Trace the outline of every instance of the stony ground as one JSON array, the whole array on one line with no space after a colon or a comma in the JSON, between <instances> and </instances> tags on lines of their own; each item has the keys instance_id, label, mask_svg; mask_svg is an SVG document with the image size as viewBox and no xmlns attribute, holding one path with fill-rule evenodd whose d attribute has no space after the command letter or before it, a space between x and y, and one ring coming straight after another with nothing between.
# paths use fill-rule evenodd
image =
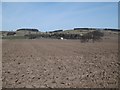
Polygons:
<instances>
[{"instance_id":1,"label":"stony ground","mask_svg":"<svg viewBox=\"0 0 120 90\"><path fill-rule=\"evenodd\" d=\"M3 67L2 72L3 78L2 76L3 86L1 87L12 88L20 88L24 87L29 88L70 88L68 87L76 88L74 87L80 88L84 88L88 87L93 88L97 87L98 88L114 88L118 87L118 46L117 39L113 38L111 39L106 39L101 42L89 43L82 43L81 44L79 40L3 40L2 45L2 61Z\"/></svg>"},{"instance_id":2,"label":"stony ground","mask_svg":"<svg viewBox=\"0 0 120 90\"><path fill-rule=\"evenodd\" d=\"M0 89L2 89L2 40L0 40Z\"/></svg>"}]
</instances>

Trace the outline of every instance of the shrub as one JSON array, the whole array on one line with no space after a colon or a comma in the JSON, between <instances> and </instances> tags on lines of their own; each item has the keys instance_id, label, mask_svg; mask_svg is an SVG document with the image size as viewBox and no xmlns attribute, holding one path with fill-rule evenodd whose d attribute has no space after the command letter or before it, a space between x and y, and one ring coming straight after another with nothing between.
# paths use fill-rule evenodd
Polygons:
<instances>
[{"instance_id":1,"label":"shrub","mask_svg":"<svg viewBox=\"0 0 120 90\"><path fill-rule=\"evenodd\" d=\"M93 42L96 41L102 40L101 36L102 38L104 35L105 34L97 30L92 32L87 33L82 36L81 37L81 42L87 42L91 39Z\"/></svg>"}]
</instances>

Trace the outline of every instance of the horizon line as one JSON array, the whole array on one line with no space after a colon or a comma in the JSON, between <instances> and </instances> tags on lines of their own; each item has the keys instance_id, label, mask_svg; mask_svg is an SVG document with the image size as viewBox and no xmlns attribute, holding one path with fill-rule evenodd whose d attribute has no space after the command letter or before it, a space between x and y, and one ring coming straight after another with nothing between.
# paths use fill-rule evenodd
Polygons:
<instances>
[{"instance_id":1,"label":"horizon line","mask_svg":"<svg viewBox=\"0 0 120 90\"><path fill-rule=\"evenodd\" d=\"M82 29L86 28L89 29L93 29L100 30L109 29L113 30L112 29L116 30L120 30L119 28L102 28L98 27L100 28L90 27L75 27L75 28L69 29L59 29L49 30L43 31L37 28L19 28L15 30L0 30L1 31L17 31L19 29L37 29L38 31L45 32L50 31L63 30L63 31L68 30L74 30L76 28Z\"/></svg>"}]
</instances>

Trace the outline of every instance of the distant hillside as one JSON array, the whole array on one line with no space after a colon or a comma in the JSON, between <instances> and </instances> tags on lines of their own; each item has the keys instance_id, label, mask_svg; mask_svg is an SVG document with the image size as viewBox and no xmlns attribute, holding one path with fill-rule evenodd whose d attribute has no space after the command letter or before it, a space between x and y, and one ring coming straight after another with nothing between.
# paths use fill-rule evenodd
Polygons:
<instances>
[{"instance_id":1,"label":"distant hillside","mask_svg":"<svg viewBox=\"0 0 120 90\"><path fill-rule=\"evenodd\" d=\"M23 29L17 29L16 32L16 36L22 36L30 34L35 34L39 33L39 30L37 29L25 28L21 28Z\"/></svg>"},{"instance_id":2,"label":"distant hillside","mask_svg":"<svg viewBox=\"0 0 120 90\"><path fill-rule=\"evenodd\" d=\"M94 30L88 31L90 30L66 30L64 31L63 32L63 33L70 34L82 34L93 31Z\"/></svg>"},{"instance_id":3,"label":"distant hillside","mask_svg":"<svg viewBox=\"0 0 120 90\"><path fill-rule=\"evenodd\" d=\"M0 36L4 38L11 38L9 37L15 38L13 37L18 38L27 38L25 37L30 38L58 38L58 39L62 37L66 38L67 39L73 38L75 39L79 39L81 35L86 35L84 34L90 33L97 30L103 33L104 33L105 36L112 36L110 37L117 35L118 35L120 30L118 29L107 29L93 28L77 28L66 30L57 30L46 32L41 32L37 29L27 29L21 28L23 29L18 29L15 31L1 31Z\"/></svg>"},{"instance_id":4,"label":"distant hillside","mask_svg":"<svg viewBox=\"0 0 120 90\"><path fill-rule=\"evenodd\" d=\"M57 30L53 31L48 32L51 33L63 32L63 30Z\"/></svg>"},{"instance_id":5,"label":"distant hillside","mask_svg":"<svg viewBox=\"0 0 120 90\"><path fill-rule=\"evenodd\" d=\"M64 30L58 30L48 32L50 33L57 33L70 34L81 34L82 32L82 34L93 31L95 30L89 30L85 28L84 29L80 29L78 28L77 30L77 27L74 31L74 29Z\"/></svg>"},{"instance_id":6,"label":"distant hillside","mask_svg":"<svg viewBox=\"0 0 120 90\"><path fill-rule=\"evenodd\" d=\"M103 30L108 31L116 31L120 32L120 29L107 29L107 28Z\"/></svg>"},{"instance_id":7,"label":"distant hillside","mask_svg":"<svg viewBox=\"0 0 120 90\"><path fill-rule=\"evenodd\" d=\"M31 29L21 28L23 29L18 29L15 31L27 31L38 32L40 30L36 29Z\"/></svg>"},{"instance_id":8,"label":"distant hillside","mask_svg":"<svg viewBox=\"0 0 120 90\"><path fill-rule=\"evenodd\" d=\"M74 30L99 30L112 31L120 31L120 29L116 29L108 28L74 28Z\"/></svg>"}]
</instances>

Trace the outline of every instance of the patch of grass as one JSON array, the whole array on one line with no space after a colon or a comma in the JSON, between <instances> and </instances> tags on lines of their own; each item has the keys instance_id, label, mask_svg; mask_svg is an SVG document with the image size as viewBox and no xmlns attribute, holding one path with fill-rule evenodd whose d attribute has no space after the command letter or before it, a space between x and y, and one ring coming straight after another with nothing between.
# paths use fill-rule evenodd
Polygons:
<instances>
[{"instance_id":1,"label":"patch of grass","mask_svg":"<svg viewBox=\"0 0 120 90\"><path fill-rule=\"evenodd\" d=\"M2 39L27 39L27 37L23 36L6 36L2 37Z\"/></svg>"}]
</instances>

